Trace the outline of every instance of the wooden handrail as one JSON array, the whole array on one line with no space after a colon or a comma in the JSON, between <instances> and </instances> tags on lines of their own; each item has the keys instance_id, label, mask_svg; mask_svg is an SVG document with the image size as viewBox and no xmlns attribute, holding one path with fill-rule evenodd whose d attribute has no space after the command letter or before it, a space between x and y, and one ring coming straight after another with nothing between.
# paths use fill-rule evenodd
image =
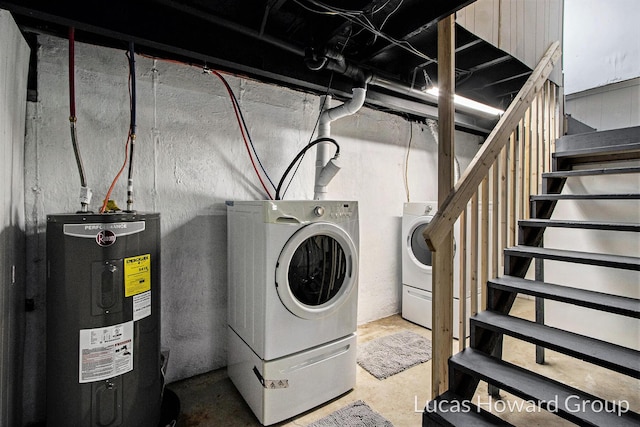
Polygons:
<instances>
[{"instance_id":1,"label":"wooden handrail","mask_svg":"<svg viewBox=\"0 0 640 427\"><path fill-rule=\"evenodd\" d=\"M423 233L424 238L431 250L437 251L438 245L453 230L453 225L464 209L502 150L509 139L509 137L547 79L561 55L560 43L556 41L549 48L517 95L511 103L461 177Z\"/></svg>"}]
</instances>

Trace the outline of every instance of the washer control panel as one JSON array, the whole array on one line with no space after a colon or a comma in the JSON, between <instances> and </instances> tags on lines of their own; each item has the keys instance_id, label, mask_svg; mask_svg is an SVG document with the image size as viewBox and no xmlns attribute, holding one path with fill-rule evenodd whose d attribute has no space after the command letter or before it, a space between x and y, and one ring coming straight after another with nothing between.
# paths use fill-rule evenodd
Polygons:
<instances>
[{"instance_id":1,"label":"washer control panel","mask_svg":"<svg viewBox=\"0 0 640 427\"><path fill-rule=\"evenodd\" d=\"M358 219L358 202L354 201L334 201L313 200L309 201L270 201L264 205L265 222L270 222L299 224L320 221L346 222Z\"/></svg>"},{"instance_id":2,"label":"washer control panel","mask_svg":"<svg viewBox=\"0 0 640 427\"><path fill-rule=\"evenodd\" d=\"M344 219L352 219L354 216L358 205L351 203L335 203L328 206L328 211L329 217L335 220Z\"/></svg>"}]
</instances>

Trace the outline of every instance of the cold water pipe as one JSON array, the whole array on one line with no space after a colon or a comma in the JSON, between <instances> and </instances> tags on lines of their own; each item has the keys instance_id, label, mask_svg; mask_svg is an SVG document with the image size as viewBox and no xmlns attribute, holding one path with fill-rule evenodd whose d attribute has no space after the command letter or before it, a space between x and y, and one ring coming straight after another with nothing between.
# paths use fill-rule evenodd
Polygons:
<instances>
[{"instance_id":1,"label":"cold water pipe","mask_svg":"<svg viewBox=\"0 0 640 427\"><path fill-rule=\"evenodd\" d=\"M78 170L80 176L81 186L79 199L81 204L81 212L87 212L91 201L92 193L91 189L87 185L86 175L83 164L78 142L76 123L77 122L75 100L75 27L70 27L68 32L69 50L69 84L70 106L70 114L69 119L72 144Z\"/></svg>"},{"instance_id":2,"label":"cold water pipe","mask_svg":"<svg viewBox=\"0 0 640 427\"><path fill-rule=\"evenodd\" d=\"M364 104L366 93L366 87L354 87L352 90L353 95L351 99L339 106L332 108L328 108L331 98L328 94L321 101L321 105L324 105L324 110L321 114L318 127L318 138L331 138L331 122L356 113ZM330 159L330 149L332 144L329 142L322 142L317 145L316 154L316 166L314 193L314 200L324 200L327 192L327 185L340 169L337 155Z\"/></svg>"}]
</instances>

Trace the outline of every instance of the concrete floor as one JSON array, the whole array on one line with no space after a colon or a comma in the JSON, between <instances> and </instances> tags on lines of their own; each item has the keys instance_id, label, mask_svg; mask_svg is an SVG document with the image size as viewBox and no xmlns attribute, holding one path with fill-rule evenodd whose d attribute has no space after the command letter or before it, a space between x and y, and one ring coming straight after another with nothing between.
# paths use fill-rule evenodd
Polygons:
<instances>
[{"instance_id":1,"label":"concrete floor","mask_svg":"<svg viewBox=\"0 0 640 427\"><path fill-rule=\"evenodd\" d=\"M390 421L397 427L421 426L421 412L429 398L431 378L431 362L429 361L383 380L378 380L358 365L356 387L351 391L323 405L277 425L286 427L305 426L354 401L361 400ZM231 427L248 426L261 426L227 376L225 368L212 372L166 385L180 397L181 413L177 427L196 427L219 426ZM555 352L546 351L546 365L535 365L535 346L505 337L504 359L582 389L600 397L615 400L628 400L631 411L640 412L640 381L576 360ZM373 339L404 330L410 330L431 339L431 331L406 321L399 314L358 326L358 344L361 345ZM567 426L572 424L542 410L532 411L525 403L523 412L510 412L494 402L492 411L517 426ZM533 320L533 300L518 298L511 314ZM489 403L486 384L482 383L473 399L474 403L483 403L486 410ZM505 403L519 401L514 396L501 391ZM454 340L454 353L458 348L458 342Z\"/></svg>"}]
</instances>

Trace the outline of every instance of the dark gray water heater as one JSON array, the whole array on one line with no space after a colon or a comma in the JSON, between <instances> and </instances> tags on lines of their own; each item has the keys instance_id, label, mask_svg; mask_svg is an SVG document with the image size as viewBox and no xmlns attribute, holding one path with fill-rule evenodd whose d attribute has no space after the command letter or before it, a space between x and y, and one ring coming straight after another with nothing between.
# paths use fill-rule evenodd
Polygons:
<instances>
[{"instance_id":1,"label":"dark gray water heater","mask_svg":"<svg viewBox=\"0 0 640 427\"><path fill-rule=\"evenodd\" d=\"M47 426L96 426L157 427L160 419L162 387L160 340L160 216L156 213L78 214L51 215L47 216L47 346L46 350L47 406Z\"/></svg>"}]
</instances>

